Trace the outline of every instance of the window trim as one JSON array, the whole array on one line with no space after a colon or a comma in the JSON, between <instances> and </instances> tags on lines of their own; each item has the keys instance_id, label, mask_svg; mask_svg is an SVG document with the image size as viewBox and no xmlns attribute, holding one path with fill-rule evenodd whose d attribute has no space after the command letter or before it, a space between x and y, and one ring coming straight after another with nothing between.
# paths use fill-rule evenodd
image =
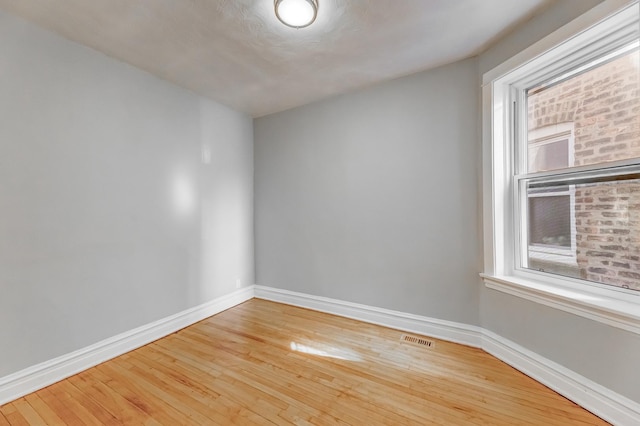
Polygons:
<instances>
[{"instance_id":1,"label":"window trim","mask_svg":"<svg viewBox=\"0 0 640 426\"><path fill-rule=\"evenodd\" d=\"M620 288L586 284L580 280L515 269L515 262L520 242L516 240L516 213L513 162L516 154L510 142L514 136L526 137L527 129L514 129L515 112L512 103L514 96L514 85L522 89L571 70L576 62L583 63L600 55L604 52L621 46L637 37L639 1L612 0L601 4L484 75L482 92L483 108L483 161L484 271L481 275L487 288L500 291L640 334L640 296L638 292ZM621 161L615 165L628 166L630 161ZM575 168L589 170L590 166ZM596 24L599 29L590 31Z\"/></svg>"}]
</instances>

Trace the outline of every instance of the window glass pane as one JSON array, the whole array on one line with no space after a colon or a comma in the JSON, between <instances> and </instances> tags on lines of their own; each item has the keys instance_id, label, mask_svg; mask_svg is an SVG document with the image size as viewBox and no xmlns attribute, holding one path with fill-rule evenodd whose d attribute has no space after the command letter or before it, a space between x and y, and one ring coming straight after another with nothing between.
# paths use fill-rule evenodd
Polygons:
<instances>
[{"instance_id":1,"label":"window glass pane","mask_svg":"<svg viewBox=\"0 0 640 426\"><path fill-rule=\"evenodd\" d=\"M553 170L569 167L569 139L562 139L551 143L541 144L530 144L528 149L529 169L530 172L537 171L542 171Z\"/></svg>"},{"instance_id":2,"label":"window glass pane","mask_svg":"<svg viewBox=\"0 0 640 426\"><path fill-rule=\"evenodd\" d=\"M612 161L640 157L640 65L639 52L636 50L552 85L540 86L527 90L527 125L529 133L529 154L537 157L528 161L529 172L560 169L566 167L566 154L558 147L550 147L548 152L543 153L544 159L537 159L541 152L530 149L540 143L539 130L565 124L573 124L573 142L569 147L569 157L573 159L571 166L591 165Z\"/></svg>"},{"instance_id":3,"label":"window glass pane","mask_svg":"<svg viewBox=\"0 0 640 426\"><path fill-rule=\"evenodd\" d=\"M571 247L570 195L538 196L529 196L529 232L530 244L554 247Z\"/></svg>"},{"instance_id":4,"label":"window glass pane","mask_svg":"<svg viewBox=\"0 0 640 426\"><path fill-rule=\"evenodd\" d=\"M640 178L607 182L558 186L546 188L527 188L529 242L527 253L528 268L542 271L640 291Z\"/></svg>"}]
</instances>

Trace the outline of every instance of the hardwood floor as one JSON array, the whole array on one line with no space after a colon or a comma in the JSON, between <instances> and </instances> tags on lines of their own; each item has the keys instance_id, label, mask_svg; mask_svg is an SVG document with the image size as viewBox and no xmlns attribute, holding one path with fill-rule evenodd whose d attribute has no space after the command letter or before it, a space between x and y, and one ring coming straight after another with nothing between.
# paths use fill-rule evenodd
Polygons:
<instances>
[{"instance_id":1,"label":"hardwood floor","mask_svg":"<svg viewBox=\"0 0 640 426\"><path fill-rule=\"evenodd\" d=\"M402 332L343 318L257 299L247 302L148 345L15 401L0 407L0 425L95 425L128 424L163 425L247 424L396 425L517 425L603 425L607 423L481 350L433 339L434 346L428 347L401 341Z\"/></svg>"}]
</instances>

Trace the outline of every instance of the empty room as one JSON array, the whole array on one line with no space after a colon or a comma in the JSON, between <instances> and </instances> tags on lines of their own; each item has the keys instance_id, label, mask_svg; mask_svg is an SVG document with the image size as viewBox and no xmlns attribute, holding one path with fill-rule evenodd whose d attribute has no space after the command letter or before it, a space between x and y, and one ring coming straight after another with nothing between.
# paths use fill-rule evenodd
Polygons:
<instances>
[{"instance_id":1,"label":"empty room","mask_svg":"<svg viewBox=\"0 0 640 426\"><path fill-rule=\"evenodd\" d=\"M0 425L640 425L640 0L0 0Z\"/></svg>"}]
</instances>

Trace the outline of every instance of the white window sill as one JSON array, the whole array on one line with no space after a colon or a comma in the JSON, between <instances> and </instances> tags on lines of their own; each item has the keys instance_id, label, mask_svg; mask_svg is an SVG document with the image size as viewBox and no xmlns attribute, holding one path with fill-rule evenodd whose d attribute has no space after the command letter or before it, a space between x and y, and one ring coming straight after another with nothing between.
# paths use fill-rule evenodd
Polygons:
<instances>
[{"instance_id":1,"label":"white window sill","mask_svg":"<svg viewBox=\"0 0 640 426\"><path fill-rule=\"evenodd\" d=\"M584 290L578 290L511 276L495 276L484 274L480 274L484 281L486 287L551 307L555 308L626 330L640 335L640 296L638 296L639 303L620 300Z\"/></svg>"}]
</instances>

